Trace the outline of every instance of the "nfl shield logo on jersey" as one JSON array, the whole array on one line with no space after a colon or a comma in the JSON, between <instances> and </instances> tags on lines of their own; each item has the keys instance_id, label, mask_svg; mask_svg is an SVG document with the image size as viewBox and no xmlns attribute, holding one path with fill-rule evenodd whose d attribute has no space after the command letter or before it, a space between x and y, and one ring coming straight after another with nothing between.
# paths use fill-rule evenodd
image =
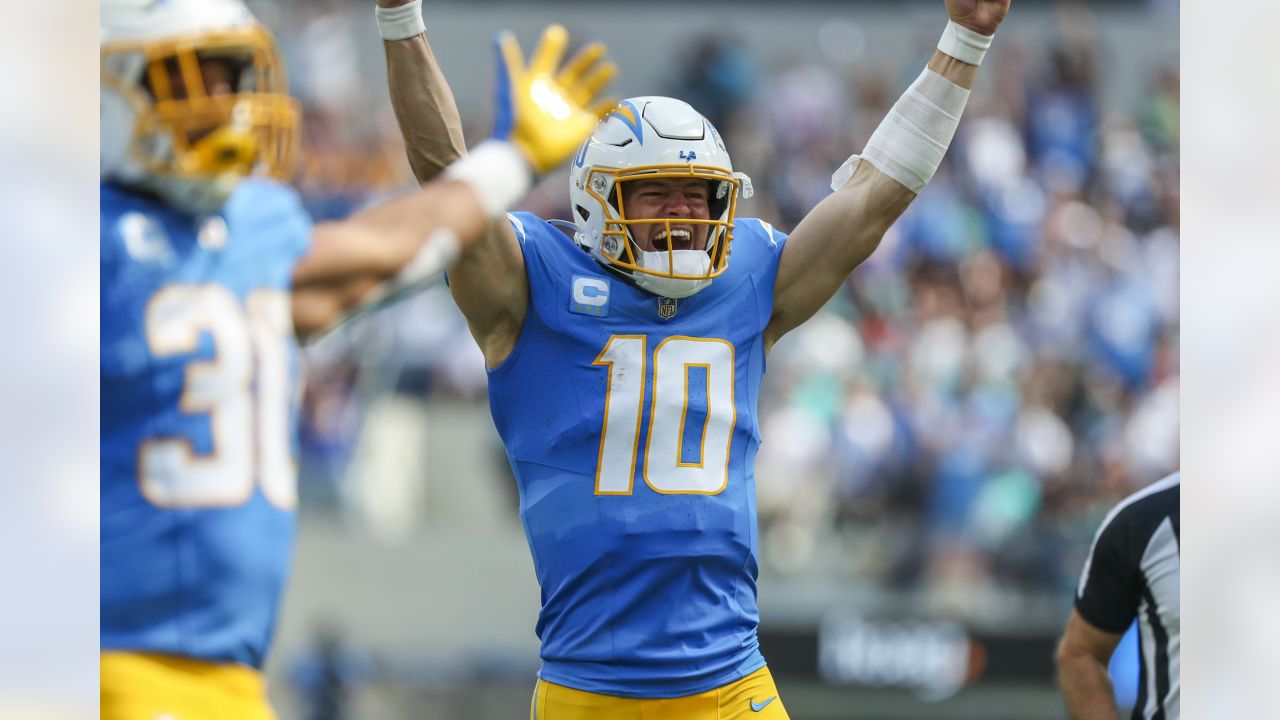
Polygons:
<instances>
[{"instance_id":1,"label":"nfl shield logo on jersey","mask_svg":"<svg viewBox=\"0 0 1280 720\"><path fill-rule=\"evenodd\" d=\"M663 297L659 297L658 314L661 320L668 320L675 316L677 309L677 301L675 298Z\"/></svg>"}]
</instances>

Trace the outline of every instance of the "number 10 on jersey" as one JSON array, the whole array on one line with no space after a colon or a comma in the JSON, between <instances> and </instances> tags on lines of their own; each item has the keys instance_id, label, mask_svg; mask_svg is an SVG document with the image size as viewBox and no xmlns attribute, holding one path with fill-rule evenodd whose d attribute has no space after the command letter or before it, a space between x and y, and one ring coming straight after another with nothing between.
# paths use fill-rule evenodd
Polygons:
<instances>
[{"instance_id":1,"label":"number 10 on jersey","mask_svg":"<svg viewBox=\"0 0 1280 720\"><path fill-rule=\"evenodd\" d=\"M608 369L595 492L601 495L631 495L639 451L646 384L652 385L648 431L644 441L643 478L654 491L665 494L718 494L727 485L729 456L736 416L733 345L721 339L672 336L660 342L652 352L652 372L648 367L647 337L638 335L613 335L593 363ZM691 377L695 372L705 373L706 417L702 428L688 428ZM701 449L693 460L682 457L682 445L688 431L700 438Z\"/></svg>"}]
</instances>

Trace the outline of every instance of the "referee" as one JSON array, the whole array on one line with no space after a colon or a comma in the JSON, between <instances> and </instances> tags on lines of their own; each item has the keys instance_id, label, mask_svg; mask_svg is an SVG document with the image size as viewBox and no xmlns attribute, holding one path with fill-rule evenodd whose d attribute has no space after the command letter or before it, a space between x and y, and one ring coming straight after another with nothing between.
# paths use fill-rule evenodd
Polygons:
<instances>
[{"instance_id":1,"label":"referee","mask_svg":"<svg viewBox=\"0 0 1280 720\"><path fill-rule=\"evenodd\" d=\"M1176 473L1126 498L1109 513L1096 534L1056 656L1062 690L1071 716L1083 720L1118 719L1107 669L1111 655L1126 630L1136 617L1139 623L1141 676L1138 696L1131 718L1147 720L1179 720L1179 650L1180 646L1179 561L1180 524L1179 515L1180 475Z\"/></svg>"}]
</instances>

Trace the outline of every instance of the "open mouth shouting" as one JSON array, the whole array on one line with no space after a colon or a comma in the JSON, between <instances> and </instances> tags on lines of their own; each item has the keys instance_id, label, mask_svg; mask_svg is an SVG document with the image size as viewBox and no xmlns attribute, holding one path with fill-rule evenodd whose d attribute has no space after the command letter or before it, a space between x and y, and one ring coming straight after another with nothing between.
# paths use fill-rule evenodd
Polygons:
<instances>
[{"instance_id":1,"label":"open mouth shouting","mask_svg":"<svg viewBox=\"0 0 1280 720\"><path fill-rule=\"evenodd\" d=\"M660 228L654 236L652 241L653 249L657 251L680 250L686 250L695 249L693 243L693 234L690 228L685 226L671 228L669 233L666 227Z\"/></svg>"}]
</instances>

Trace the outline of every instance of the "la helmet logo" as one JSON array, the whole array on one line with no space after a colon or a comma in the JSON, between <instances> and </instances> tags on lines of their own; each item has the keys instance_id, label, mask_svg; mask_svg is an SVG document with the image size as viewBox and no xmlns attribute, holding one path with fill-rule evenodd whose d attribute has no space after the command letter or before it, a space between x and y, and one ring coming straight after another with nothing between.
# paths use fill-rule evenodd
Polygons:
<instances>
[{"instance_id":1,"label":"la helmet logo","mask_svg":"<svg viewBox=\"0 0 1280 720\"><path fill-rule=\"evenodd\" d=\"M679 153L679 158L688 161L692 161L696 159L696 151L690 150L680 150Z\"/></svg>"},{"instance_id":2,"label":"la helmet logo","mask_svg":"<svg viewBox=\"0 0 1280 720\"><path fill-rule=\"evenodd\" d=\"M658 314L661 320L668 320L675 316L677 311L677 301L675 298L663 297L659 297Z\"/></svg>"}]
</instances>

